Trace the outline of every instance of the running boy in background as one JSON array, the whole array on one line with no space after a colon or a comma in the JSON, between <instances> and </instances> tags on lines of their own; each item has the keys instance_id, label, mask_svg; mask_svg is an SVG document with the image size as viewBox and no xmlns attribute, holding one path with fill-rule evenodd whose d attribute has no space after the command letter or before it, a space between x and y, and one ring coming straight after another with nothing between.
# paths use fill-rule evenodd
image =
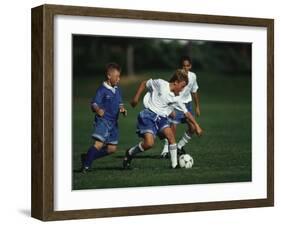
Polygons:
<instances>
[{"instance_id":1,"label":"running boy in background","mask_svg":"<svg viewBox=\"0 0 281 226\"><path fill-rule=\"evenodd\" d=\"M169 82L161 79L155 79L157 80L150 79L141 83L131 103L134 108L139 101L141 95L146 88L149 90L144 99L144 105L145 109L138 114L137 131L138 135L144 139L138 144L132 147L127 150L123 162L123 168L125 169L129 168L132 160L136 154L146 151L153 147L156 135L164 137L168 140L168 147L170 154L171 164L172 168L176 168L177 164L177 146L174 135L169 125L168 116L172 113L174 104L178 104L188 121L193 125L195 130L198 135L202 135L202 130L193 117L187 110L183 104L178 103L179 96L178 95L188 83L188 79L187 74L179 68L172 77Z\"/></svg>"},{"instance_id":2,"label":"running boy in background","mask_svg":"<svg viewBox=\"0 0 281 226\"><path fill-rule=\"evenodd\" d=\"M180 94L181 98L181 102L184 104L188 111L192 113L193 116L194 114L192 108L192 99L194 102L195 106L195 110L196 116L200 116L200 110L198 90L197 77L195 73L190 71L192 67L192 62L190 57L189 56L185 56L181 58L181 66L184 71L188 74L188 79L189 83L188 84L183 90ZM171 127L175 137L176 137L176 128L178 124L182 123L186 124L185 116L183 111L176 107L174 112L173 113L169 118L170 119ZM185 150L182 148L191 140L193 133L194 135L194 131L192 127L193 126L188 123L187 124L188 128L187 129L179 141L177 145L179 155L181 153L185 153ZM164 143L165 142L161 155L161 157L165 158L169 156L168 144L168 140L166 139L165 139Z\"/></svg>"},{"instance_id":3,"label":"running boy in background","mask_svg":"<svg viewBox=\"0 0 281 226\"><path fill-rule=\"evenodd\" d=\"M121 68L118 64L114 63L109 63L106 67L106 73L105 80L100 86L97 90L95 96L91 102L91 108L95 115L95 128L92 137L94 139L93 144L88 150L87 154L81 155L82 163L82 172L85 173L90 170L92 162L99 158L106 156L113 153L117 150L117 146L119 137L118 124L118 119L119 113L126 115L127 111L124 107L122 100L120 88L118 86L120 79Z\"/></svg>"}]
</instances>

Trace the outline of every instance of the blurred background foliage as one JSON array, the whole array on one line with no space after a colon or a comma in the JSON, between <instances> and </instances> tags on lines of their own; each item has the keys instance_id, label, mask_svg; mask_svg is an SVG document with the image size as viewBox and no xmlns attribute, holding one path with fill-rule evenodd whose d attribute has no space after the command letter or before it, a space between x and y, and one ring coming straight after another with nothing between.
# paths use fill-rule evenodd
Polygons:
<instances>
[{"instance_id":1,"label":"blurred background foliage","mask_svg":"<svg viewBox=\"0 0 281 226\"><path fill-rule=\"evenodd\" d=\"M177 40L165 39L116 37L110 36L101 36L73 35L73 76L89 76L95 74L103 74L105 66L108 62L116 62L122 66L122 75L133 76L145 71L154 70L173 70L179 67L181 56L186 55L192 56L193 70L198 71L219 72L228 76L232 76L242 74L251 76L251 43L220 42L214 41Z\"/></svg>"},{"instance_id":2,"label":"blurred background foliage","mask_svg":"<svg viewBox=\"0 0 281 226\"><path fill-rule=\"evenodd\" d=\"M172 40L147 38L131 38L73 35L73 98L72 113L73 181L73 189L111 188L116 187L130 187L214 183L251 181L252 170L251 127L251 43L212 42L208 41ZM141 103L133 109L129 103L141 81L153 78L160 78L168 80L176 68L180 67L180 58L184 55L190 55L193 61L192 71L196 72L199 85L201 116L196 119L205 132L203 138L193 137L187 148L195 160L195 166L190 170L170 170L168 161L158 159L162 149L162 142L158 141L150 151L144 153L133 163L136 170L125 171L121 169L124 153L127 148L138 143L139 139L135 133L137 115L143 108ZM83 176L75 171L81 168L80 155L85 152L92 143L90 138L94 115L90 109L91 98L104 79L104 73L105 65L109 62L117 62L122 68L122 78L119 85L122 90L123 101L128 112L128 116L119 118L119 124L120 136L117 153L96 161L93 165L93 172ZM187 127L180 126L177 130L177 139L178 141Z\"/></svg>"}]
</instances>

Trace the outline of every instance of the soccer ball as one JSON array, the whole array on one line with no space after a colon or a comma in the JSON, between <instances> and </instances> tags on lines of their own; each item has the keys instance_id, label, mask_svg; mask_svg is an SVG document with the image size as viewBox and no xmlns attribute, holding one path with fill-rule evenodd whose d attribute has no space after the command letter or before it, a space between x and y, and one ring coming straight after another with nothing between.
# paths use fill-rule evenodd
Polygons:
<instances>
[{"instance_id":1,"label":"soccer ball","mask_svg":"<svg viewBox=\"0 0 281 226\"><path fill-rule=\"evenodd\" d=\"M182 154L184 155L180 155L179 160L179 164L181 168L192 168L194 161L192 157L188 154Z\"/></svg>"}]
</instances>

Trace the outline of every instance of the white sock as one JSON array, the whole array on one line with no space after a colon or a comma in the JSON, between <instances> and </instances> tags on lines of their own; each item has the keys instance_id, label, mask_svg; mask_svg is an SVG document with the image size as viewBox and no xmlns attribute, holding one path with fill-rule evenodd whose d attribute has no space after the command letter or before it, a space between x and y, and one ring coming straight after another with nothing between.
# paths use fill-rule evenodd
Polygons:
<instances>
[{"instance_id":1,"label":"white sock","mask_svg":"<svg viewBox=\"0 0 281 226\"><path fill-rule=\"evenodd\" d=\"M186 131L178 143L177 146L178 149L182 149L189 141L191 139L191 135L190 137Z\"/></svg>"},{"instance_id":2,"label":"white sock","mask_svg":"<svg viewBox=\"0 0 281 226\"><path fill-rule=\"evenodd\" d=\"M144 150L140 142L139 144L129 149L128 154L129 152L129 155L133 156L140 152L143 152Z\"/></svg>"},{"instance_id":3,"label":"white sock","mask_svg":"<svg viewBox=\"0 0 281 226\"><path fill-rule=\"evenodd\" d=\"M170 144L169 147L170 156L171 164L172 168L175 168L177 165L177 144Z\"/></svg>"},{"instance_id":4,"label":"white sock","mask_svg":"<svg viewBox=\"0 0 281 226\"><path fill-rule=\"evenodd\" d=\"M164 145L161 155L162 155L169 152L169 144L167 139L164 139Z\"/></svg>"}]
</instances>

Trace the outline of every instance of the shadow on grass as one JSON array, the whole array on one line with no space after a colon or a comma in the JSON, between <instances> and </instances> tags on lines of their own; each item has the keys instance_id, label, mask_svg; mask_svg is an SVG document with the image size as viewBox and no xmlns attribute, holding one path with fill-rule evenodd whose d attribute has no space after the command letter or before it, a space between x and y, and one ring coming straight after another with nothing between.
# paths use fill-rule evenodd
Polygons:
<instances>
[{"instance_id":1,"label":"shadow on grass","mask_svg":"<svg viewBox=\"0 0 281 226\"><path fill-rule=\"evenodd\" d=\"M101 171L100 170L110 171L115 170L124 171L123 167L94 167L96 168L92 168L88 173L91 173L96 171L97 170ZM83 174L81 171L81 169L75 169L74 168L73 173L79 173Z\"/></svg>"},{"instance_id":2,"label":"shadow on grass","mask_svg":"<svg viewBox=\"0 0 281 226\"><path fill-rule=\"evenodd\" d=\"M134 159L161 159L161 156L159 155L137 155L132 158ZM116 156L113 158L122 159L125 157L123 156Z\"/></svg>"}]
</instances>

